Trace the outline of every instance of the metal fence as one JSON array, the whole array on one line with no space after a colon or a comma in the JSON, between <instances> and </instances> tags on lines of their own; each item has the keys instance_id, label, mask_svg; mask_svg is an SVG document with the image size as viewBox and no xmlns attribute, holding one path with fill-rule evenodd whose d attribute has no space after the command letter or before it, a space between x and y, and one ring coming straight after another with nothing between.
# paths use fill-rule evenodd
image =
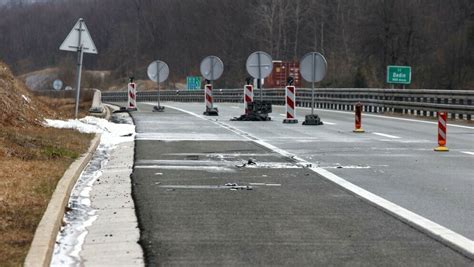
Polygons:
<instances>
[{"instance_id":1,"label":"metal fence","mask_svg":"<svg viewBox=\"0 0 474 267\"><path fill-rule=\"evenodd\" d=\"M472 120L474 112L474 91L464 90L442 90L420 89L375 89L335 88L317 88L315 92L315 107L323 109L343 110L350 111L354 110L354 105L359 102L363 105L365 112L378 113L389 112L422 116L437 116L437 112L444 111L448 113L449 118ZM204 90L189 91L161 90L161 101L192 102L204 102ZM214 102L243 102L244 89L213 89ZM270 101L275 105L285 105L285 93L284 89L263 89L263 100ZM296 95L296 105L302 107L311 107L311 89L299 88ZM102 98L103 102L127 102L127 92L102 92ZM137 100L142 102L147 101L157 101L157 91L145 91L137 93ZM259 90L255 90L254 99L258 100L260 96Z\"/></svg>"}]
</instances>

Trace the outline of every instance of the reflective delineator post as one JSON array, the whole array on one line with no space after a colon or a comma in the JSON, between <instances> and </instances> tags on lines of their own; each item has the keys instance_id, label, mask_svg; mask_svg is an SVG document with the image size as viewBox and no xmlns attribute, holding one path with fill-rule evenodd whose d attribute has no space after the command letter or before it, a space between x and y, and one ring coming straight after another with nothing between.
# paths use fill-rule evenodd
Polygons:
<instances>
[{"instance_id":1,"label":"reflective delineator post","mask_svg":"<svg viewBox=\"0 0 474 267\"><path fill-rule=\"evenodd\" d=\"M210 116L218 116L218 112L217 108L214 107L213 102L213 95L212 91L213 87L211 83L210 82L205 85L205 101L206 109L203 113L203 115Z\"/></svg>"},{"instance_id":2,"label":"reflective delineator post","mask_svg":"<svg viewBox=\"0 0 474 267\"><path fill-rule=\"evenodd\" d=\"M358 133L363 133L365 132L363 128L362 127L362 119L361 121L362 111L363 106L360 102L355 105L355 128L353 131L353 132Z\"/></svg>"},{"instance_id":3,"label":"reflective delineator post","mask_svg":"<svg viewBox=\"0 0 474 267\"><path fill-rule=\"evenodd\" d=\"M213 107L213 101L212 88L212 84L206 84L205 87L205 101L206 109L207 111L212 109Z\"/></svg>"},{"instance_id":4,"label":"reflective delineator post","mask_svg":"<svg viewBox=\"0 0 474 267\"><path fill-rule=\"evenodd\" d=\"M130 110L137 110L136 99L136 85L133 81L132 78L130 83L128 83L128 102L127 109Z\"/></svg>"},{"instance_id":5,"label":"reflective delineator post","mask_svg":"<svg viewBox=\"0 0 474 267\"><path fill-rule=\"evenodd\" d=\"M295 86L291 85L287 85L289 86L286 86L286 119L283 120L283 123L298 123L298 121L295 117L295 103L296 103L295 99L296 91Z\"/></svg>"},{"instance_id":6,"label":"reflective delineator post","mask_svg":"<svg viewBox=\"0 0 474 267\"><path fill-rule=\"evenodd\" d=\"M251 110L249 109L249 105L252 101L253 102L254 95L253 90L253 86L250 84L244 86L244 114L249 114Z\"/></svg>"},{"instance_id":7,"label":"reflective delineator post","mask_svg":"<svg viewBox=\"0 0 474 267\"><path fill-rule=\"evenodd\" d=\"M450 150L446 147L447 133L447 113L445 112L438 112L438 146L433 150L440 152L445 152Z\"/></svg>"}]
</instances>

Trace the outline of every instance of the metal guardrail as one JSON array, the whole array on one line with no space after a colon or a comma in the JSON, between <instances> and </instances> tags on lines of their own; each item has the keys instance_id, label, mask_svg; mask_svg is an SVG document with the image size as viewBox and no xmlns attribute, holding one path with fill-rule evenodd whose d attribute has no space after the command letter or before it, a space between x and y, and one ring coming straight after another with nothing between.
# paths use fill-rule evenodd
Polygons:
<instances>
[{"instance_id":1,"label":"metal guardrail","mask_svg":"<svg viewBox=\"0 0 474 267\"><path fill-rule=\"evenodd\" d=\"M474 91L464 90L442 90L420 89L375 89L335 88L317 88L315 92L315 107L323 109L344 110L350 111L354 110L354 104L361 102L364 107L364 112L379 113L389 112L422 116L436 116L438 111L444 111L448 113L449 118L472 120L474 113ZM161 90L161 101L192 102L204 102L204 90L189 91ZM243 102L244 89L213 89L214 102L232 102L236 103ZM275 105L285 105L285 89L263 89L263 99ZM311 107L311 89L299 88L296 95L296 105L302 107ZM127 92L104 92L101 97L104 102L127 102ZM137 100L142 102L147 101L157 101L157 91L143 91L137 93ZM256 89L254 99L260 99L260 91Z\"/></svg>"},{"instance_id":2,"label":"metal guardrail","mask_svg":"<svg viewBox=\"0 0 474 267\"><path fill-rule=\"evenodd\" d=\"M70 98L75 99L77 93L76 90L62 90L58 91L54 90L38 90L36 91L32 91L32 93L36 96L41 96L53 98ZM92 100L96 89L84 89L82 90L81 91L81 100L86 101Z\"/></svg>"}]
</instances>

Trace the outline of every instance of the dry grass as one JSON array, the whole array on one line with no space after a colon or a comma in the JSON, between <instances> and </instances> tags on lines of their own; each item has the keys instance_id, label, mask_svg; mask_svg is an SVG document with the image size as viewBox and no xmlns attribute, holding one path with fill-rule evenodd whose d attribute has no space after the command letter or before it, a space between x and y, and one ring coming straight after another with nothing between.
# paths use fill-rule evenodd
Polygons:
<instances>
[{"instance_id":1,"label":"dry grass","mask_svg":"<svg viewBox=\"0 0 474 267\"><path fill-rule=\"evenodd\" d=\"M27 129L9 128L0 129L0 257L0 266L18 266L23 262L33 237L36 228L45 210L58 181L70 164L88 149L92 135L82 134L71 130L37 127L32 127Z\"/></svg>"},{"instance_id":2,"label":"dry grass","mask_svg":"<svg viewBox=\"0 0 474 267\"><path fill-rule=\"evenodd\" d=\"M15 78L7 66L0 62L0 266L21 266L27 253L35 231L54 191L58 181L72 162L88 149L93 135L80 133L72 130L48 128L42 126L43 118L59 118L63 119L72 118L74 113L74 99L54 99L43 97L35 97L22 82ZM81 117L86 115L92 101L83 100L80 107L80 113Z\"/></svg>"},{"instance_id":3,"label":"dry grass","mask_svg":"<svg viewBox=\"0 0 474 267\"><path fill-rule=\"evenodd\" d=\"M65 98L57 98L41 97L37 97L38 100L45 104L48 108L55 110L55 115L49 118L56 118L60 119L73 118L75 111L75 99ZM81 100L79 107L79 117L83 117L89 115L88 110L92 104L92 100Z\"/></svg>"}]
</instances>

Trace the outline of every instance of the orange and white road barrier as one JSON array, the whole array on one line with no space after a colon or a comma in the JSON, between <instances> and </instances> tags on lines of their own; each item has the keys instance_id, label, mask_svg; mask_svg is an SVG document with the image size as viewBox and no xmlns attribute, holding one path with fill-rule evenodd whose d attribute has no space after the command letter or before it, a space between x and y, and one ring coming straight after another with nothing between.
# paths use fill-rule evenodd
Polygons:
<instances>
[{"instance_id":1,"label":"orange and white road barrier","mask_svg":"<svg viewBox=\"0 0 474 267\"><path fill-rule=\"evenodd\" d=\"M253 86L251 85L245 85L244 90L244 114L249 114L251 110L249 109L249 105L252 101L253 102L254 95L253 90Z\"/></svg>"},{"instance_id":2,"label":"orange and white road barrier","mask_svg":"<svg viewBox=\"0 0 474 267\"><path fill-rule=\"evenodd\" d=\"M361 103L360 102L355 105L355 129L352 131L358 133L363 133L365 132L363 128L362 127L362 109L363 107Z\"/></svg>"},{"instance_id":3,"label":"orange and white road barrier","mask_svg":"<svg viewBox=\"0 0 474 267\"><path fill-rule=\"evenodd\" d=\"M287 86L286 87L286 119L283 120L283 123L298 123L298 121L295 117L295 108L296 104L295 97L296 95L295 86L289 85Z\"/></svg>"},{"instance_id":4,"label":"orange and white road barrier","mask_svg":"<svg viewBox=\"0 0 474 267\"><path fill-rule=\"evenodd\" d=\"M446 147L447 133L447 113L445 112L438 112L438 146L433 150L441 152L449 151L450 150Z\"/></svg>"},{"instance_id":5,"label":"orange and white road barrier","mask_svg":"<svg viewBox=\"0 0 474 267\"><path fill-rule=\"evenodd\" d=\"M136 85L134 82L130 82L129 84L128 82L128 102L127 109L130 110L137 110L136 97Z\"/></svg>"}]
</instances>

